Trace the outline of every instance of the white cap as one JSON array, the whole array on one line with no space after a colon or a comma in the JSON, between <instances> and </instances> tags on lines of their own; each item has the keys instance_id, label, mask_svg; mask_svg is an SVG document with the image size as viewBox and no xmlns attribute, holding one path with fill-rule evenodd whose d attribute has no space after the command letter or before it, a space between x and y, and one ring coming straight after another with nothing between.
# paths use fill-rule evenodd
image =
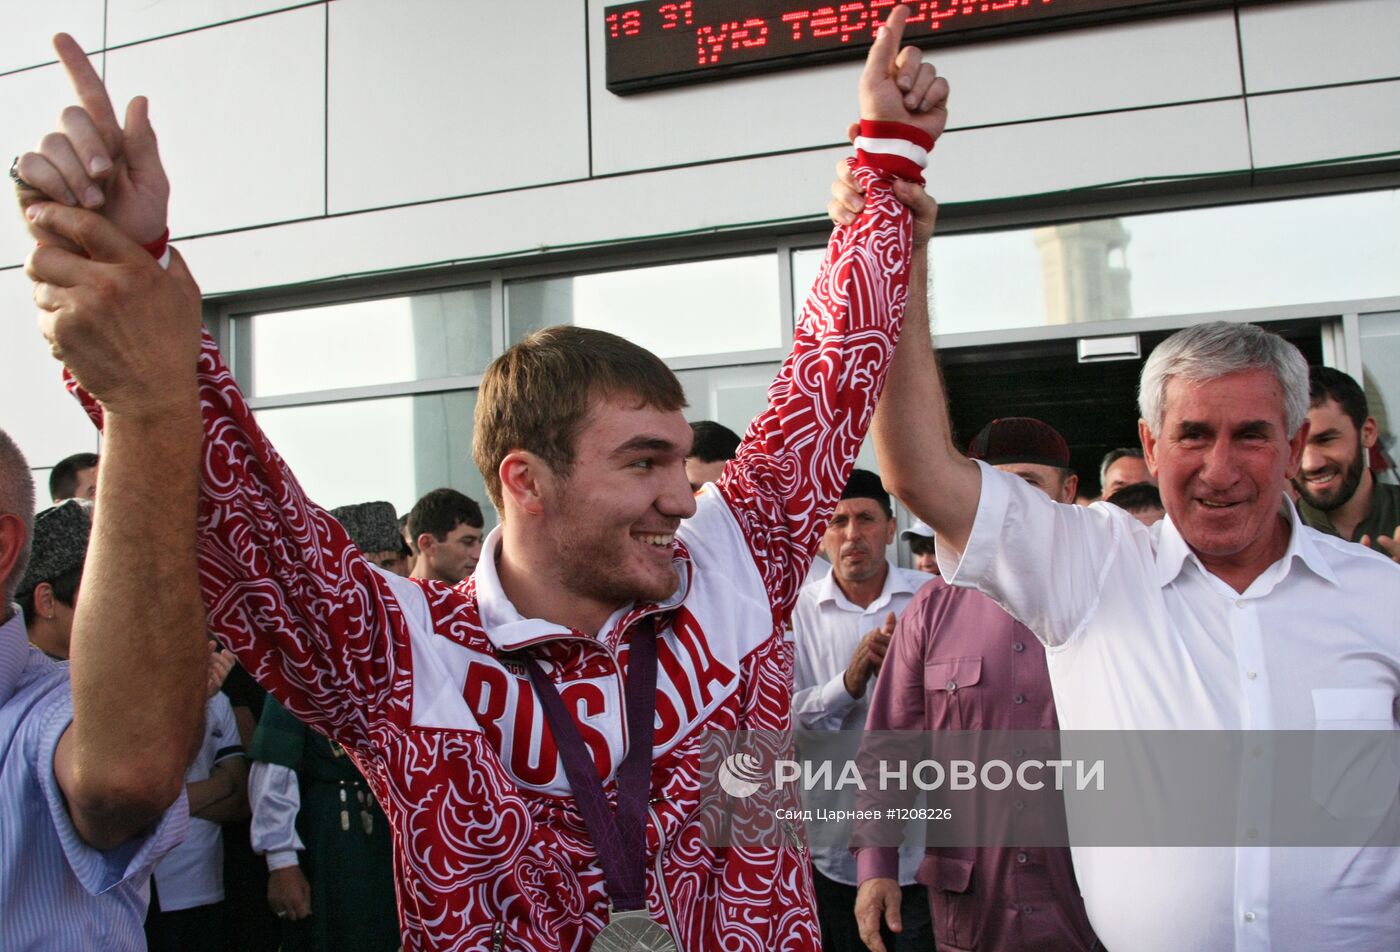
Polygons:
<instances>
[{"instance_id":1,"label":"white cap","mask_svg":"<svg viewBox=\"0 0 1400 952\"><path fill-rule=\"evenodd\" d=\"M910 527L901 532L901 539L908 540L915 537L930 539L934 538L935 533L928 525L923 522L918 520L914 520Z\"/></svg>"}]
</instances>

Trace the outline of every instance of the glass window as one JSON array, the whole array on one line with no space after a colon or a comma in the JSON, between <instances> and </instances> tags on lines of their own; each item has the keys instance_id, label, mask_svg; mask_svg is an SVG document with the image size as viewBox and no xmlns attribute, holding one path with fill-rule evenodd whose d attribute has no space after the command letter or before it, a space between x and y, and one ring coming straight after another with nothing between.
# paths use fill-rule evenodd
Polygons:
<instances>
[{"instance_id":1,"label":"glass window","mask_svg":"<svg viewBox=\"0 0 1400 952\"><path fill-rule=\"evenodd\" d=\"M479 502L487 516L488 527L494 522L482 479L473 461L471 438L476 400L476 390L258 410L257 420L315 502L328 508L371 500L388 500L403 515L425 492L443 485L455 488Z\"/></svg>"},{"instance_id":2,"label":"glass window","mask_svg":"<svg viewBox=\"0 0 1400 952\"><path fill-rule=\"evenodd\" d=\"M780 365L776 362L753 365L677 372L677 376L684 388L689 406L685 411L687 419L693 421L708 419L722 424L742 436L753 418L767 407L767 391Z\"/></svg>"},{"instance_id":3,"label":"glass window","mask_svg":"<svg viewBox=\"0 0 1400 952\"><path fill-rule=\"evenodd\" d=\"M262 313L238 319L235 329L240 346L251 347L251 395L262 396L480 374L492 358L490 288L478 287L400 297L344 303L304 309Z\"/></svg>"},{"instance_id":4,"label":"glass window","mask_svg":"<svg viewBox=\"0 0 1400 952\"><path fill-rule=\"evenodd\" d=\"M940 237L931 243L931 307L936 333L951 334L1393 296L1400 291L1400 191L1392 190L1101 219L1017 230ZM814 248L793 254L794 296L799 302L814 280L824 251Z\"/></svg>"},{"instance_id":5,"label":"glass window","mask_svg":"<svg viewBox=\"0 0 1400 952\"><path fill-rule=\"evenodd\" d=\"M812 289L826 251L825 247L793 251L791 259L792 300L795 309L794 320L801 311Z\"/></svg>"},{"instance_id":6,"label":"glass window","mask_svg":"<svg viewBox=\"0 0 1400 952\"><path fill-rule=\"evenodd\" d=\"M507 312L510 342L515 343L534 331L563 323L609 331L649 349L662 358L783 347L776 261L771 252L761 255L682 263L592 274L510 282L507 286Z\"/></svg>"}]
</instances>

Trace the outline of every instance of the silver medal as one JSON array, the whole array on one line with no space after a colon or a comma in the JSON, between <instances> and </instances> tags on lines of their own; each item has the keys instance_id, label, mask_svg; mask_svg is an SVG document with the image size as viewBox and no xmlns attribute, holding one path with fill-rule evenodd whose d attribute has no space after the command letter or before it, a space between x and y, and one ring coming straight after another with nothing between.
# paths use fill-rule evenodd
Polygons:
<instances>
[{"instance_id":1,"label":"silver medal","mask_svg":"<svg viewBox=\"0 0 1400 952\"><path fill-rule=\"evenodd\" d=\"M644 910L611 911L609 923L596 935L591 946L591 952L677 952L677 945L667 930L649 916L648 911Z\"/></svg>"}]
</instances>

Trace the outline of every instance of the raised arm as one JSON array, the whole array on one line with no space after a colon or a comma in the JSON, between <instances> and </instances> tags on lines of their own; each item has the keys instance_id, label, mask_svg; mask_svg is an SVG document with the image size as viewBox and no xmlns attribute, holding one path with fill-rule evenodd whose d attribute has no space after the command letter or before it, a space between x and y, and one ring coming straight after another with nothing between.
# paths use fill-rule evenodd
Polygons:
<instances>
[{"instance_id":1,"label":"raised arm","mask_svg":"<svg viewBox=\"0 0 1400 952\"><path fill-rule=\"evenodd\" d=\"M898 182L894 191L898 199L910 208L915 220L915 237L910 271L907 319L891 363L882 398L876 410L872 428L882 481L887 489L936 532L939 538L961 551L973 526L982 482L977 466L959 453L953 443L945 389L931 342L927 301L928 245L938 207L922 187L910 182ZM866 198L862 184L840 167L829 211L838 224L854 218Z\"/></svg>"},{"instance_id":2,"label":"raised arm","mask_svg":"<svg viewBox=\"0 0 1400 952\"><path fill-rule=\"evenodd\" d=\"M26 210L35 227L67 236L87 257L50 245L36 249L27 262L45 335L54 351L106 412L107 428L82 594L75 609L71 647L73 719L55 751L55 774L77 831L92 846L110 849L146 829L180 794L187 762L201 737L209 657L194 554L201 433L194 367L199 341L199 292L177 255L168 272L107 221L78 208L41 203Z\"/></svg>"},{"instance_id":3,"label":"raised arm","mask_svg":"<svg viewBox=\"0 0 1400 952\"><path fill-rule=\"evenodd\" d=\"M395 681L394 672L408 641L405 623L389 588L360 556L338 523L310 501L260 429L208 333L198 345L196 410L201 412L206 451L200 456L202 512L198 530L199 577L209 614L209 630L238 655L246 670L302 717L355 750L371 747L370 732L407 713L406 680ZM120 127L103 84L76 43L61 33L54 41L81 104L63 111L59 129L18 160L19 199L32 233L49 252L77 247L70 230L78 219L48 216L63 212L101 219L150 257L165 251L168 187L143 97L131 100L125 128ZM80 378L71 382L99 426L106 426L100 402L84 391ZM198 335L198 302L196 297L194 332ZM103 195L88 199L94 187Z\"/></svg>"},{"instance_id":4,"label":"raised arm","mask_svg":"<svg viewBox=\"0 0 1400 952\"><path fill-rule=\"evenodd\" d=\"M768 408L751 423L737 456L717 485L740 523L779 615L788 613L868 427L903 317L909 264L910 216L890 190L897 177L919 175L919 165L909 157L925 154L945 127L947 86L915 48L898 49L908 8L895 7L870 52L860 80L861 132L855 173L868 193L860 215L833 231L824 262L797 324L793 348L770 388Z\"/></svg>"},{"instance_id":5,"label":"raised arm","mask_svg":"<svg viewBox=\"0 0 1400 952\"><path fill-rule=\"evenodd\" d=\"M980 490L980 475L977 467L958 452L952 443L946 393L931 342L927 297L929 244L937 217L938 205L919 184L903 180L894 182L894 195L909 208L914 221L906 322L889 369L885 391L876 411L872 427L883 484L917 515L934 527L938 534L961 549L972 526ZM839 163L828 209L833 221L844 226L855 221L865 204L865 189L845 163ZM946 470L941 479L931 475Z\"/></svg>"}]
</instances>

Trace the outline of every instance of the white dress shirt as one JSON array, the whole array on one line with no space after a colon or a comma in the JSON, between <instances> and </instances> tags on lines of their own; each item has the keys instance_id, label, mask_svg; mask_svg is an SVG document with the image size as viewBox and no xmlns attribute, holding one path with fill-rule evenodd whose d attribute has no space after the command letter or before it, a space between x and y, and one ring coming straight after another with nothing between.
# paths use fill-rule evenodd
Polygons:
<instances>
[{"instance_id":1,"label":"white dress shirt","mask_svg":"<svg viewBox=\"0 0 1400 952\"><path fill-rule=\"evenodd\" d=\"M889 611L899 616L920 587L934 577L926 573L901 568L887 561L888 570L882 592L865 608L846 599L831 572L809 581L801 590L792 615L796 652L793 708L794 726L811 730L863 731L874 678L860 699L853 698L845 688L844 676L859 642L871 631L882 626ZM850 885L858 884L855 858L845 847L811 847L814 864L829 879ZM924 854L920 847L908 847L900 850L900 884L911 885Z\"/></svg>"},{"instance_id":2,"label":"white dress shirt","mask_svg":"<svg viewBox=\"0 0 1400 952\"><path fill-rule=\"evenodd\" d=\"M1400 566L1360 546L1318 533L1300 524L1292 505L1280 505L1292 531L1286 553L1240 594L1205 569L1168 518L1148 529L1118 507L1058 505L1016 478L982 465L982 491L972 533L961 555L939 540L939 557L945 580L986 592L1045 642L1059 720L1063 730L1242 730L1395 729L1400 683ZM1186 949L1392 951L1400 948L1400 849L1349 847L1074 847L1075 868L1092 923L1106 948L1149 952Z\"/></svg>"},{"instance_id":3,"label":"white dress shirt","mask_svg":"<svg viewBox=\"0 0 1400 952\"><path fill-rule=\"evenodd\" d=\"M265 856L269 871L299 864L299 854L305 847L295 828L300 808L299 780L294 769L281 765L254 760L250 765L248 786L251 816L250 831L251 845L254 852Z\"/></svg>"}]
</instances>

